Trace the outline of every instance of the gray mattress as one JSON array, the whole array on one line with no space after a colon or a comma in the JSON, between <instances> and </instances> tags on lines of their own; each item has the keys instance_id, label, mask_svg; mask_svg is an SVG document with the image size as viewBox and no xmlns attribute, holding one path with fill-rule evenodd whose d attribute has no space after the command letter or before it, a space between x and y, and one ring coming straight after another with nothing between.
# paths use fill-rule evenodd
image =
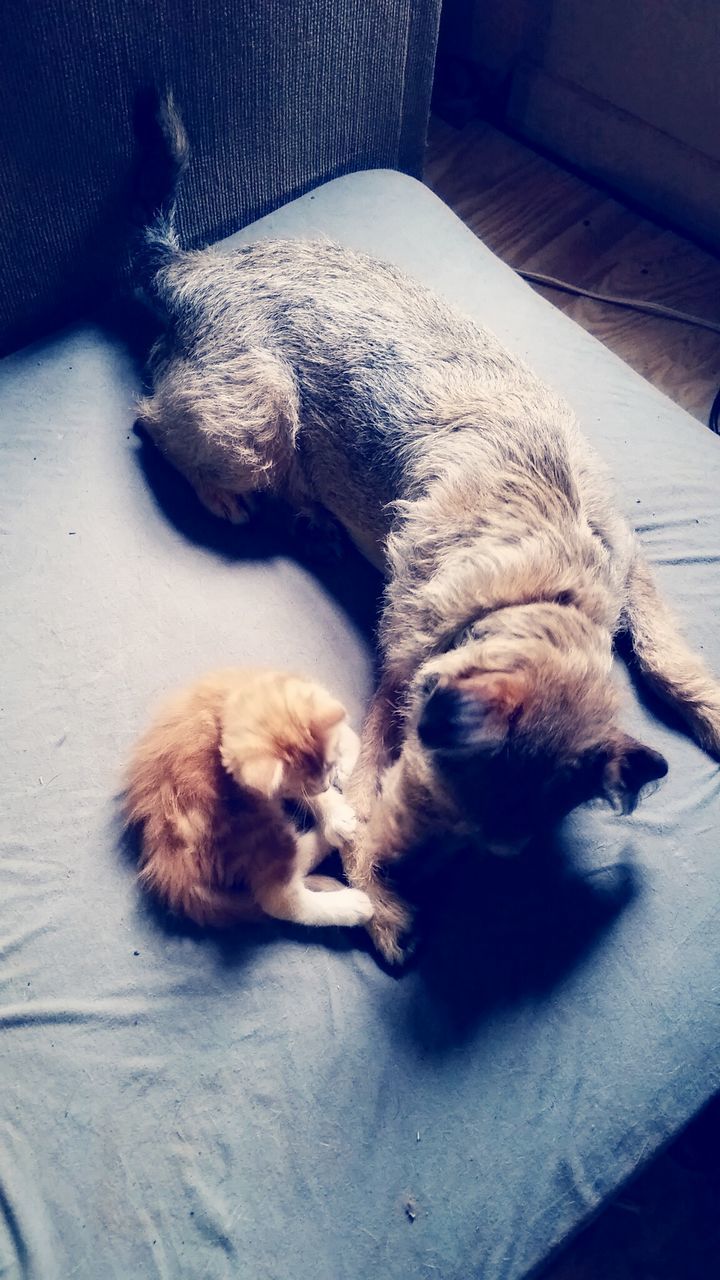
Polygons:
<instances>
[{"instance_id":1,"label":"gray mattress","mask_svg":"<svg viewBox=\"0 0 720 1280\"><path fill-rule=\"evenodd\" d=\"M121 346L89 327L23 351L1 365L3 642L0 1041L0 1276L50 1279L364 1280L368 1277L509 1280L535 1268L684 1123L720 1084L720 773L669 717L637 699L623 667L628 727L667 754L671 774L631 819L593 809L577 813L561 836L566 857L458 867L416 968L399 979L381 970L359 933L311 933L277 925L221 937L170 924L138 896L115 802L123 759L155 696L217 663L268 662L305 669L339 692L359 720L372 686L372 653L367 628L378 583L360 560L318 577L269 530L255 538L213 522L131 432L138 374ZM720 672L719 442L517 279L421 185L394 173L370 172L336 180L234 238L322 233L400 264L478 317L566 394L615 472L623 501L692 640ZM465 876L480 882L485 905L473 919L466 909Z\"/></svg>"}]
</instances>

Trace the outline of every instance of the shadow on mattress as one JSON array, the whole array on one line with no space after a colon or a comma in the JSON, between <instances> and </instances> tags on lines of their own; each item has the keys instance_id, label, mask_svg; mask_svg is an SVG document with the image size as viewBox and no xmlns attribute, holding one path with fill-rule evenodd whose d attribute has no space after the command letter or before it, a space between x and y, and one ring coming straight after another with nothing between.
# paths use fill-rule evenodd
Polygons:
<instances>
[{"instance_id":1,"label":"shadow on mattress","mask_svg":"<svg viewBox=\"0 0 720 1280\"><path fill-rule=\"evenodd\" d=\"M451 875L439 875L437 867L422 879L414 900L418 911L419 941L414 957L404 970L393 970L387 1012L397 1030L430 1053L441 1054L473 1038L483 1022L501 1009L543 999L589 958L623 910L629 906L641 888L640 870L628 860L581 873L573 864L568 851L555 845L530 850L527 855L511 860L480 857L470 850L459 853ZM296 940L302 947L317 946L344 953L364 952L378 962L366 935L359 929L314 929L273 921L243 925L234 930L204 929L175 916L138 889L136 909L145 926L170 936L196 939L198 946L211 946L227 968L242 967L262 948L280 940ZM123 829L118 815L115 843L126 863L135 870L139 855L139 831ZM342 872L335 855L319 869L336 877ZM398 986L406 988L398 1004L396 997Z\"/></svg>"},{"instance_id":2,"label":"shadow on mattress","mask_svg":"<svg viewBox=\"0 0 720 1280\"><path fill-rule=\"evenodd\" d=\"M587 871L577 866L570 838L559 832L554 842L528 849L524 855L509 860L481 856L469 849L459 855L450 876L429 875L415 894L421 937L415 963L417 974L413 999L408 1005L404 1031L427 1051L440 1053L472 1038L482 1021L503 1008L544 999L575 970L586 963L621 914L641 891L641 873L630 857Z\"/></svg>"},{"instance_id":3,"label":"shadow on mattress","mask_svg":"<svg viewBox=\"0 0 720 1280\"><path fill-rule=\"evenodd\" d=\"M145 482L162 514L174 528L193 544L210 550L226 561L242 563L270 560L279 557L293 560L310 571L320 584L339 604L355 627L371 641L374 633L383 582L381 575L358 553L337 523L328 532L322 528L315 531L304 525L299 528L292 512L282 504L269 500L261 501L251 523L245 526L234 526L206 512L189 483L163 458L140 428L135 431L142 442L136 458Z\"/></svg>"}]
</instances>

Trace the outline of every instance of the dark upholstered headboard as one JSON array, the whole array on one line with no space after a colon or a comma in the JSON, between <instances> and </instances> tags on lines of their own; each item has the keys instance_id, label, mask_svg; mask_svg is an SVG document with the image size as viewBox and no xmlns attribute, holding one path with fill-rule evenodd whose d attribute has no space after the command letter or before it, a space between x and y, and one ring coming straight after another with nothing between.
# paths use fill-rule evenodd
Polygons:
<instances>
[{"instance_id":1,"label":"dark upholstered headboard","mask_svg":"<svg viewBox=\"0 0 720 1280\"><path fill-rule=\"evenodd\" d=\"M80 313L116 270L127 231L127 187L133 154L132 105L138 89L152 85L172 87L192 140L193 160L182 195L179 224L184 242L194 244L220 238L323 180L360 168L388 166L420 174L441 0L5 0L0 18L0 348L7 350L61 319Z\"/></svg>"}]
</instances>

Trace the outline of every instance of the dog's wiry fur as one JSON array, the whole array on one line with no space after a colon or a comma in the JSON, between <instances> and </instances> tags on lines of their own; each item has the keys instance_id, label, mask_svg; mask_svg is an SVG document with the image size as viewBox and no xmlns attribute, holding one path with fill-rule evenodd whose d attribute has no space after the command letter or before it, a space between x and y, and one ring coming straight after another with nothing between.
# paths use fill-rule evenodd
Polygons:
<instances>
[{"instance_id":1,"label":"dog's wiry fur","mask_svg":"<svg viewBox=\"0 0 720 1280\"><path fill-rule=\"evenodd\" d=\"M342 522L361 549L386 570L388 585L380 632L383 678L367 719L352 795L365 826L345 858L351 880L375 893L374 939L387 957L397 959L408 913L375 876L376 865L401 855L435 825L464 830L500 851L520 846L539 824L559 817L581 800L604 794L629 809L645 784L665 774L665 760L620 732L610 670L613 639L626 630L641 672L682 714L705 748L720 753L720 687L686 646L658 594L633 536L614 506L604 468L581 435L570 408L487 332L393 267L326 242L260 242L233 251L171 252L152 283L167 317L167 331L151 361L153 392L141 405L141 419L155 442L189 479L210 510L236 521L247 518L249 497L256 491L277 491L301 508L320 502ZM148 233L156 244L162 219Z\"/></svg>"},{"instance_id":2,"label":"dog's wiry fur","mask_svg":"<svg viewBox=\"0 0 720 1280\"><path fill-rule=\"evenodd\" d=\"M347 777L357 757L357 739L346 723L344 708L319 685L282 672L228 670L210 674L168 701L134 749L126 778L125 811L128 822L142 827L140 882L174 911L202 925L226 926L268 915L309 925L367 923L373 911L369 898L361 891L332 883L335 893L315 893L313 888L328 888L329 878L309 875L330 849L352 837L355 821L351 808L330 783L333 772ZM282 800L302 801L316 818L317 828L298 836L283 809Z\"/></svg>"}]
</instances>

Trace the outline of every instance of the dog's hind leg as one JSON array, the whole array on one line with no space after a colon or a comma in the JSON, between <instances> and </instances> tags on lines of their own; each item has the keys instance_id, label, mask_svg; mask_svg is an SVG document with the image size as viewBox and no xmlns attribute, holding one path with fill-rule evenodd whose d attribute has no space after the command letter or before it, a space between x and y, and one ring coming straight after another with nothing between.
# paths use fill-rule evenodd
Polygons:
<instances>
[{"instance_id":1,"label":"dog's hind leg","mask_svg":"<svg viewBox=\"0 0 720 1280\"><path fill-rule=\"evenodd\" d=\"M294 446L300 422L297 395L291 372L266 353L250 351L237 354L228 364L190 367L179 361L168 366L161 375L153 395L140 402L138 423L172 464L188 479L204 506L215 516L243 524L251 515L253 494L263 492L291 494L298 483L299 470Z\"/></svg>"},{"instance_id":2,"label":"dog's hind leg","mask_svg":"<svg viewBox=\"0 0 720 1280\"><path fill-rule=\"evenodd\" d=\"M649 568L643 557L637 553L629 570L626 601L622 623L631 640L633 652L640 672L651 687L680 713L701 745L716 758L720 758L720 685L686 643L672 613L658 591Z\"/></svg>"},{"instance_id":3,"label":"dog's hind leg","mask_svg":"<svg viewBox=\"0 0 720 1280\"><path fill-rule=\"evenodd\" d=\"M253 511L253 494L251 490L234 492L195 476L190 481L200 502L211 514L232 524L241 525L249 522Z\"/></svg>"}]
</instances>

